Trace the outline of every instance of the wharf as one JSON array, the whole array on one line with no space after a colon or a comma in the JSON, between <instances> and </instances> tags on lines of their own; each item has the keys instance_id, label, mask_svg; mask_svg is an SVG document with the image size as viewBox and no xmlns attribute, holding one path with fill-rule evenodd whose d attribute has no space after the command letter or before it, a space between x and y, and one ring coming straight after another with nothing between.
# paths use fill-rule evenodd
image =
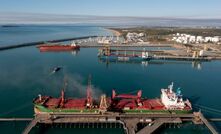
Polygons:
<instances>
[{"instance_id":1,"label":"wharf","mask_svg":"<svg viewBox=\"0 0 221 134\"><path fill-rule=\"evenodd\" d=\"M137 134L147 134L147 133L151 134L152 133L161 126L166 123L178 123L176 124L181 123L182 123L182 120L179 118L161 118L154 120L154 121L152 126L147 126L140 130Z\"/></svg>"},{"instance_id":2,"label":"wharf","mask_svg":"<svg viewBox=\"0 0 221 134\"><path fill-rule=\"evenodd\" d=\"M156 48L165 47L171 47L171 45L164 44L158 45L160 44L111 44L110 47L158 47ZM103 47L106 45L94 43L92 42L88 42L90 43L84 43L80 44L80 47L85 48L95 47L95 48L99 47Z\"/></svg>"},{"instance_id":3,"label":"wharf","mask_svg":"<svg viewBox=\"0 0 221 134\"><path fill-rule=\"evenodd\" d=\"M199 113L195 113L197 118L197 115L200 119L207 127L211 132L213 134L218 134L218 133L215 129L204 116L201 112L197 112Z\"/></svg>"},{"instance_id":4,"label":"wharf","mask_svg":"<svg viewBox=\"0 0 221 134\"><path fill-rule=\"evenodd\" d=\"M98 47L102 47L106 46L102 44L98 44L96 40L96 38L98 38L101 36L84 36L82 37L77 37L62 39L50 40L42 41L30 42L18 44L4 46L0 46L0 50L5 50L10 49L17 48L21 47L34 46L47 43L55 43L68 41L77 40L83 40L87 41L79 44L78 45L83 48ZM112 44L109 46L114 47L171 47L171 45L165 44Z\"/></svg>"},{"instance_id":5,"label":"wharf","mask_svg":"<svg viewBox=\"0 0 221 134\"><path fill-rule=\"evenodd\" d=\"M13 121L30 121L29 125L27 126L23 132L23 134L27 134L38 124L72 124L93 124L92 127L95 124L110 124L112 123L117 124L115 123L120 124L122 125L124 129L126 134L148 134L155 133L162 125L167 124L180 124L184 122L191 121L195 124L205 124L205 126L209 129L212 134L218 134L218 133L215 128L211 125L209 121L215 121L220 122L221 118L217 118L207 119L204 116L201 112L196 112L188 114L141 114L143 113L137 114L126 114L107 112L109 113L99 114L83 114L79 113L73 114L61 113L39 114L35 115L35 118L0 118L0 122ZM140 123L145 124L147 125L142 128L138 129L138 125Z\"/></svg>"},{"instance_id":6,"label":"wharf","mask_svg":"<svg viewBox=\"0 0 221 134\"><path fill-rule=\"evenodd\" d=\"M1 118L0 121L31 121L28 125L23 132L23 134L28 134L32 129L34 127L38 124L92 124L106 124L117 123L122 125L124 129L126 134L150 134L155 132L164 124L180 124L184 122L191 121L195 124L205 124L212 134L218 134L218 133L215 129L209 122L210 121L221 121L221 119L210 119L209 121L205 118L201 112L192 113L188 114L166 114L158 113L160 114L154 113L150 113L146 114L142 113L138 114L131 114L119 113L107 112L109 113L99 114L83 114L79 113L73 114L61 113L39 114L38 114L34 116L36 117L31 120L31 118L16 118L18 119L12 118ZM138 125L140 123L145 124L147 125L142 128L138 129Z\"/></svg>"},{"instance_id":7,"label":"wharf","mask_svg":"<svg viewBox=\"0 0 221 134\"><path fill-rule=\"evenodd\" d=\"M181 56L172 56L167 55L163 56L153 56L153 60L175 60L190 61L210 61L214 59L211 57L195 57Z\"/></svg>"}]
</instances>

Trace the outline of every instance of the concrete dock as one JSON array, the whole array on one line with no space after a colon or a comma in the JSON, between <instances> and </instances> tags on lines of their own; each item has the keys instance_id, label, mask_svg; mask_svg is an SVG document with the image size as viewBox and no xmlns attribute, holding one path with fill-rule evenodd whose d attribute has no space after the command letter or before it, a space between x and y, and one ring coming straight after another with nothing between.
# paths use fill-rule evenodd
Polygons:
<instances>
[{"instance_id":1,"label":"concrete dock","mask_svg":"<svg viewBox=\"0 0 221 134\"><path fill-rule=\"evenodd\" d=\"M210 61L214 59L211 57L195 57L181 56L171 56L167 55L163 56L162 55L160 56L153 56L153 59L156 60L172 60L187 61Z\"/></svg>"},{"instance_id":2,"label":"concrete dock","mask_svg":"<svg viewBox=\"0 0 221 134\"><path fill-rule=\"evenodd\" d=\"M78 113L74 114L61 113L39 114L37 115L33 118L0 118L0 122L15 121L30 121L30 122L26 128L24 129L23 134L27 134L38 124L72 124L92 124L93 127L95 123L96 124L110 124L112 123L117 124L121 124L126 134L148 134L155 133L162 125L167 124L181 124L184 122L190 121L197 125L198 124L204 124L212 134L218 134L218 131L209 123L212 121L220 122L221 118L217 118L207 119L204 116L201 112L196 112L188 114L154 114L130 114L114 113L108 112L110 113L102 114L82 114ZM136 126L140 123L145 124L147 125L140 129Z\"/></svg>"},{"instance_id":3,"label":"concrete dock","mask_svg":"<svg viewBox=\"0 0 221 134\"><path fill-rule=\"evenodd\" d=\"M121 114L117 113L99 114L68 114L62 113L44 114L40 114L36 115L23 132L23 134L28 134L36 124L55 124L60 123L58 124L79 123L91 124L98 123L96 124L109 123L117 123L122 124L126 134L150 134L155 132L164 124L170 123L171 124L180 124L184 122L182 121L192 121L197 124L196 122L202 122L205 124L212 134L218 134L218 133L215 129L203 115L203 114L199 112L200 113L194 114ZM137 123L142 123L146 124L146 126L138 130L137 125L139 124ZM219 119L215 121L219 121L221 119ZM29 120L28 117L27 120Z\"/></svg>"}]
</instances>

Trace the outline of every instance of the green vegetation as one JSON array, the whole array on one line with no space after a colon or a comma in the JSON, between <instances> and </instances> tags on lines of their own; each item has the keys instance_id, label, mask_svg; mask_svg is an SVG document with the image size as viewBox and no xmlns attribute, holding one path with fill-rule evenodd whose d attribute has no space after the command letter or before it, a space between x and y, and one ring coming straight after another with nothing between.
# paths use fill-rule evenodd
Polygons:
<instances>
[{"instance_id":1,"label":"green vegetation","mask_svg":"<svg viewBox=\"0 0 221 134\"><path fill-rule=\"evenodd\" d=\"M211 28L186 28L168 27L164 27L166 28L160 27L151 28L143 27L138 27L134 28L111 28L114 30L121 32L123 37L126 38L127 33L130 32L141 33L141 32L145 34L146 36L145 42L146 41L153 41L163 42L168 41L168 38L171 37L172 34L180 33L184 33L193 35L198 36L221 36L221 29Z\"/></svg>"},{"instance_id":2,"label":"green vegetation","mask_svg":"<svg viewBox=\"0 0 221 134\"><path fill-rule=\"evenodd\" d=\"M126 29L121 28L117 29L118 28L113 29L116 30L122 33L123 36L127 36L125 35L129 32L134 32L138 33L142 32L146 34L147 35L152 36L157 35L161 36L166 35L178 33L182 33L191 34L196 36L200 35L201 36L221 36L221 29L209 28L171 28L150 28L142 27L139 27L135 28L124 28Z\"/></svg>"}]
</instances>

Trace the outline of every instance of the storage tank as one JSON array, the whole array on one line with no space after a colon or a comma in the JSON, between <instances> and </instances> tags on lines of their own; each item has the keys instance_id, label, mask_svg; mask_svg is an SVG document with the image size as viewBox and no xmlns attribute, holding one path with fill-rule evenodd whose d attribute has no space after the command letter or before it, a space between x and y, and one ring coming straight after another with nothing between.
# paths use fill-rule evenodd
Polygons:
<instances>
[{"instance_id":1,"label":"storage tank","mask_svg":"<svg viewBox=\"0 0 221 134\"><path fill-rule=\"evenodd\" d=\"M204 55L204 50L200 50L199 55L201 57L205 56Z\"/></svg>"}]
</instances>

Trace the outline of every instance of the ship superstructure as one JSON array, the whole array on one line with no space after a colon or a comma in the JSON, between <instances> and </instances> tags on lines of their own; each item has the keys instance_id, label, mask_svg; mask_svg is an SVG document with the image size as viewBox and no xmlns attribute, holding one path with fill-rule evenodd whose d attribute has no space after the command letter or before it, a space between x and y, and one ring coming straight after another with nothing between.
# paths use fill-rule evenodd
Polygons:
<instances>
[{"instance_id":1,"label":"ship superstructure","mask_svg":"<svg viewBox=\"0 0 221 134\"><path fill-rule=\"evenodd\" d=\"M184 109L186 105L186 104L190 105L191 108L191 106L189 101L188 99L184 101L181 93L181 91L178 87L176 94L173 90L173 83L170 85L169 85L167 89L161 89L161 100L162 102L168 110L180 109Z\"/></svg>"}]
</instances>

